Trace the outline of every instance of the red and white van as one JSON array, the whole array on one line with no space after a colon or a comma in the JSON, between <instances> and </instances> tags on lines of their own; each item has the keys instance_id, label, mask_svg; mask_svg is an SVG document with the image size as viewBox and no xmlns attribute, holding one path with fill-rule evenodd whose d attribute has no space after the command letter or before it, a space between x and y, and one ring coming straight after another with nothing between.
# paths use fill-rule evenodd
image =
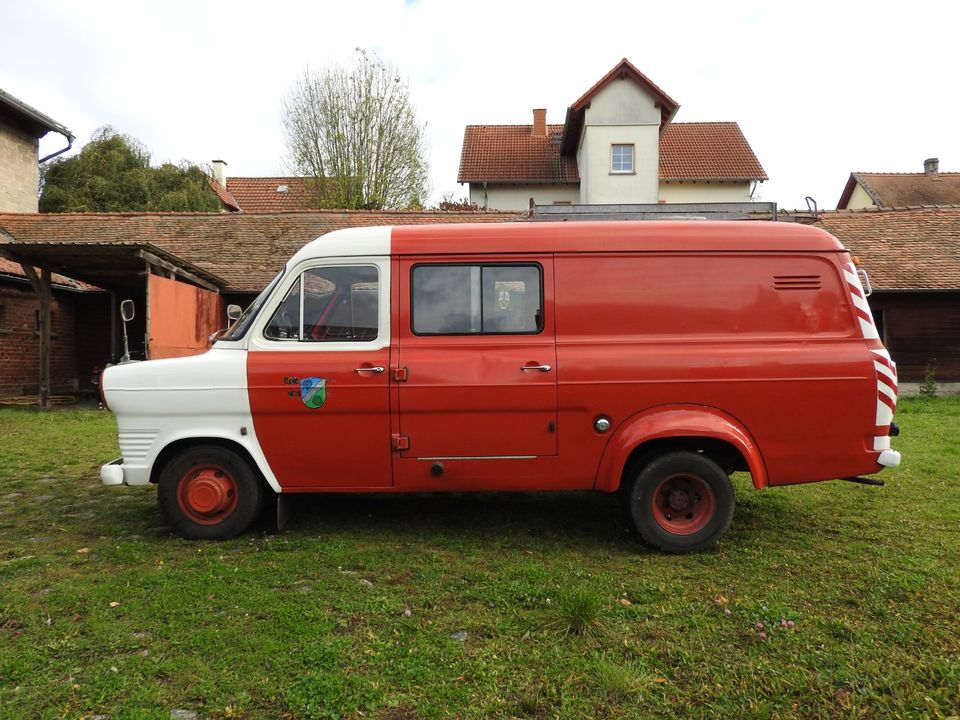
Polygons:
<instances>
[{"instance_id":1,"label":"red and white van","mask_svg":"<svg viewBox=\"0 0 960 720\"><path fill-rule=\"evenodd\" d=\"M117 417L122 458L101 468L104 484L158 484L159 504L177 533L191 538L226 538L242 532L258 516L265 493L589 490L622 493L635 527L649 544L666 551L691 551L712 546L729 527L735 501L729 473L747 470L756 488L861 476L900 463L889 438L897 394L896 368L878 336L854 261L836 239L819 229L785 222L677 222L527 223L359 228L332 232L303 247L211 350L201 356L119 365L104 371L105 401Z\"/></svg>"}]
</instances>

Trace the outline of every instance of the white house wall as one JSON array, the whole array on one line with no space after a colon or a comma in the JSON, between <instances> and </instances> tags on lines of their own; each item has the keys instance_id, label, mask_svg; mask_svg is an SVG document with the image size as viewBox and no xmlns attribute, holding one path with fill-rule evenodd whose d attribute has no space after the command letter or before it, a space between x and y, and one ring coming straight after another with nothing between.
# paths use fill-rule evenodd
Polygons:
<instances>
[{"instance_id":1,"label":"white house wall","mask_svg":"<svg viewBox=\"0 0 960 720\"><path fill-rule=\"evenodd\" d=\"M579 167L581 176L588 180L580 201L585 204L656 203L658 199L659 132L657 126L594 126L586 128L586 167ZM634 144L635 173L611 173L610 160L610 147L614 144Z\"/></svg>"},{"instance_id":2,"label":"white house wall","mask_svg":"<svg viewBox=\"0 0 960 720\"><path fill-rule=\"evenodd\" d=\"M850 198L845 209L853 209L872 208L877 206L869 195L858 182L855 186Z\"/></svg>"},{"instance_id":3,"label":"white house wall","mask_svg":"<svg viewBox=\"0 0 960 720\"><path fill-rule=\"evenodd\" d=\"M632 80L625 79L612 82L598 92L585 112L583 136L578 157L578 163L581 179L581 190L579 202L588 204L599 203L654 203L658 202L659 131L661 114L652 97L643 91ZM611 172L610 157L612 144L632 144L634 148L634 172L629 174L615 174Z\"/></svg>"},{"instance_id":4,"label":"white house wall","mask_svg":"<svg viewBox=\"0 0 960 720\"><path fill-rule=\"evenodd\" d=\"M531 196L537 205L549 205L558 203L575 204L579 202L580 194L577 184L552 184L530 185L508 184L488 184L485 192L482 184L470 184L470 202L481 208L508 211L515 210L519 211L528 210Z\"/></svg>"},{"instance_id":5,"label":"white house wall","mask_svg":"<svg viewBox=\"0 0 960 720\"><path fill-rule=\"evenodd\" d=\"M750 202L750 183L690 182L661 182L659 186L659 202L674 203Z\"/></svg>"}]
</instances>

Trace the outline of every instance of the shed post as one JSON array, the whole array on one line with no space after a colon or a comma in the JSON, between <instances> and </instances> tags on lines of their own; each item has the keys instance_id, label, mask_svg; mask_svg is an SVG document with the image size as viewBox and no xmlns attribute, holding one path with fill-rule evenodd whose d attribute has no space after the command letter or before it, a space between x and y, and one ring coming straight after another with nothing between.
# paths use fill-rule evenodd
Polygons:
<instances>
[{"instance_id":1,"label":"shed post","mask_svg":"<svg viewBox=\"0 0 960 720\"><path fill-rule=\"evenodd\" d=\"M38 326L39 342L39 361L38 404L41 409L49 409L51 405L50 397L51 391L51 375L50 368L51 346L51 315L52 293L51 270L44 268L39 276L33 266L21 262L21 267L38 297L39 301Z\"/></svg>"}]
</instances>

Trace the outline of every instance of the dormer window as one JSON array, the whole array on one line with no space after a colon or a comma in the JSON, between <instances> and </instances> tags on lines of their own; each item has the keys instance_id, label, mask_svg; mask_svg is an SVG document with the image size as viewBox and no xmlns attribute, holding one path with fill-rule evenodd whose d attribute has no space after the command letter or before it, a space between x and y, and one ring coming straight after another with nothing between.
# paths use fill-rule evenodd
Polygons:
<instances>
[{"instance_id":1,"label":"dormer window","mask_svg":"<svg viewBox=\"0 0 960 720\"><path fill-rule=\"evenodd\" d=\"M634 165L634 144L613 144L611 147L611 174L631 174L635 172Z\"/></svg>"}]
</instances>

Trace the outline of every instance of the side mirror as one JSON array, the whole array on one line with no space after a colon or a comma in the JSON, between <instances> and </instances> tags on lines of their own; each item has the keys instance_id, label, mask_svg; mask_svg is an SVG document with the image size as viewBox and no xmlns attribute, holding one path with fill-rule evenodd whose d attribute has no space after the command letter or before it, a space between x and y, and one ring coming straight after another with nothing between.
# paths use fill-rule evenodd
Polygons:
<instances>
[{"instance_id":1,"label":"side mirror","mask_svg":"<svg viewBox=\"0 0 960 720\"><path fill-rule=\"evenodd\" d=\"M129 299L126 299L121 302L120 308L121 316L124 322L129 322L133 320L135 316L135 305L133 300Z\"/></svg>"},{"instance_id":2,"label":"side mirror","mask_svg":"<svg viewBox=\"0 0 960 720\"><path fill-rule=\"evenodd\" d=\"M226 311L227 318L232 322L234 322L239 319L242 313L242 309L239 305L235 304L228 304Z\"/></svg>"}]
</instances>

